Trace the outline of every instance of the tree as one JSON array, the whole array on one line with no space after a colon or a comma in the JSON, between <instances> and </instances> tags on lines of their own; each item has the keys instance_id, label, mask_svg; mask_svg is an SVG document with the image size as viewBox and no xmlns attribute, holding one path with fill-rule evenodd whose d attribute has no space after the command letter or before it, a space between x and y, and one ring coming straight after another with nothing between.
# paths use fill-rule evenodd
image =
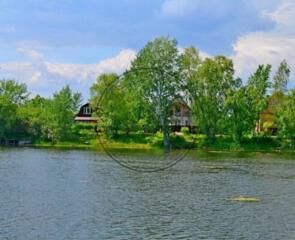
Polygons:
<instances>
[{"instance_id":1,"label":"tree","mask_svg":"<svg viewBox=\"0 0 295 240\"><path fill-rule=\"evenodd\" d=\"M226 121L225 125L232 137L235 143L240 144L242 140L243 135L247 132L253 127L252 118L251 105L251 101L247 93L247 88L242 85L242 81L239 79L240 85L237 89L233 89L232 93L227 98L225 102L225 106L227 114L226 115Z\"/></svg>"},{"instance_id":2,"label":"tree","mask_svg":"<svg viewBox=\"0 0 295 240\"><path fill-rule=\"evenodd\" d=\"M198 50L194 47L188 47L190 48L185 48L184 51L180 57L181 65L181 75L184 80L185 78L185 83L184 90L186 94L187 98L186 100L188 104L192 103L197 96L196 96L198 88L198 81L196 81L198 68L201 66L202 62L201 58L200 58Z\"/></svg>"},{"instance_id":3,"label":"tree","mask_svg":"<svg viewBox=\"0 0 295 240\"><path fill-rule=\"evenodd\" d=\"M132 81L133 89L136 93L136 96L142 100L141 102L146 102L150 111L154 112L155 118L159 120L163 134L164 144L165 148L170 147L170 115L172 106L176 99L180 97L182 85L180 74L180 59L177 47L177 42L166 37L156 38L153 42L148 42L146 46L139 52L136 58L132 63L131 70L136 76ZM139 69L144 69L143 71L139 71ZM130 80L132 78L126 78Z\"/></svg>"},{"instance_id":4,"label":"tree","mask_svg":"<svg viewBox=\"0 0 295 240\"><path fill-rule=\"evenodd\" d=\"M36 95L35 97L27 101L25 104L18 108L18 115L20 118L23 125L25 125L25 131L28 136L34 141L39 140L48 140L48 133L47 129L48 125L48 114L46 111L49 107L50 100L40 96L41 95Z\"/></svg>"},{"instance_id":5,"label":"tree","mask_svg":"<svg viewBox=\"0 0 295 240\"><path fill-rule=\"evenodd\" d=\"M21 105L22 104L28 99L29 93L28 93L26 85L23 83L18 83L14 80L7 80L3 79L5 80L0 80L0 95L7 99L12 103L17 105Z\"/></svg>"},{"instance_id":6,"label":"tree","mask_svg":"<svg viewBox=\"0 0 295 240\"><path fill-rule=\"evenodd\" d=\"M287 90L287 86L289 81L290 73L290 68L287 63L285 59L284 61L281 62L275 75L273 79L273 89L275 93L285 93Z\"/></svg>"},{"instance_id":7,"label":"tree","mask_svg":"<svg viewBox=\"0 0 295 240\"><path fill-rule=\"evenodd\" d=\"M16 122L16 106L11 103L8 99L1 95L0 96L0 139L6 138L10 137L9 134Z\"/></svg>"},{"instance_id":8,"label":"tree","mask_svg":"<svg viewBox=\"0 0 295 240\"><path fill-rule=\"evenodd\" d=\"M208 143L214 143L217 131L221 129L225 114L225 100L230 93L231 87L237 83L233 76L234 72L233 64L231 60L223 56L218 56L212 59L208 58L198 67L196 63L197 70L192 70L194 71L189 78L189 86L188 90L190 93L192 104L192 109L196 119L197 125L207 136Z\"/></svg>"},{"instance_id":9,"label":"tree","mask_svg":"<svg viewBox=\"0 0 295 240\"><path fill-rule=\"evenodd\" d=\"M64 86L60 91L53 94L53 98L49 100L48 104L46 104L44 113L46 116L46 127L50 138L53 142L60 141L69 140L73 138L73 134L74 116L78 109L81 102L81 94L77 92L75 93L71 90L69 86Z\"/></svg>"},{"instance_id":10,"label":"tree","mask_svg":"<svg viewBox=\"0 0 295 240\"><path fill-rule=\"evenodd\" d=\"M132 129L134 130L136 127L136 122L134 109L132 105L133 103L132 99L129 98L130 94L126 88L122 86L122 81L118 81L120 80L118 75L111 73L113 74L103 74L99 76L96 82L92 85L91 90L91 104L95 110L95 114L99 117L99 125L109 132L111 132L111 136L116 136L119 130L125 130L127 134Z\"/></svg>"},{"instance_id":11,"label":"tree","mask_svg":"<svg viewBox=\"0 0 295 240\"><path fill-rule=\"evenodd\" d=\"M20 84L13 80L7 80L3 79L5 80L0 80L0 138L17 138L22 137L23 129L20 121L17 112L18 107L26 102L28 98L28 94L27 89L25 84Z\"/></svg>"},{"instance_id":12,"label":"tree","mask_svg":"<svg viewBox=\"0 0 295 240\"><path fill-rule=\"evenodd\" d=\"M246 87L246 94L249 99L250 103L249 108L251 113L250 120L252 123L252 129L254 130L255 124L256 126L260 119L260 115L263 109L265 109L267 105L267 91L270 86L269 78L271 70L271 65L259 65L258 68L255 73L251 75L248 81L248 83Z\"/></svg>"},{"instance_id":13,"label":"tree","mask_svg":"<svg viewBox=\"0 0 295 240\"><path fill-rule=\"evenodd\" d=\"M294 122L295 116L295 89L293 89L284 99L284 100L281 105L282 106L278 109L277 116L277 121L279 132L279 133L282 137L291 139L293 148L295 145L295 120Z\"/></svg>"}]
</instances>

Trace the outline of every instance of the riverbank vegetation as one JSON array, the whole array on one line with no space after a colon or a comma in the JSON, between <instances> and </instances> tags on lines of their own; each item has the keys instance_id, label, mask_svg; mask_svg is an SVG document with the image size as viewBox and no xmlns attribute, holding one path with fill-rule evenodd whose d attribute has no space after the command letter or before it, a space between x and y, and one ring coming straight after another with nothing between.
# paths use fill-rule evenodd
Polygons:
<instances>
[{"instance_id":1,"label":"riverbank vegetation","mask_svg":"<svg viewBox=\"0 0 295 240\"><path fill-rule=\"evenodd\" d=\"M90 103L93 110L93 115L98 119L96 124L74 122L74 118L82 102L81 94L73 92L68 85L48 98L37 95L31 98L25 84L12 80L6 79L0 80L0 141L11 139L23 140L27 139L37 146L65 146L90 147L99 148L98 136L114 148L148 148L163 147L186 148L190 147L223 150L260 150L275 151L295 148L295 89L288 89L290 69L286 61L282 61L278 69L273 74L271 65L257 65L257 70L246 79L242 79L236 76L233 61L225 56L210 57L203 59L195 47L179 50L176 40L164 37L160 37L148 43L137 55L131 64L130 69L120 76L113 73L100 75L90 89ZM171 126L176 123L172 116L172 108L177 101L189 107L189 122L181 126L181 131L173 132Z\"/></svg>"}]
</instances>

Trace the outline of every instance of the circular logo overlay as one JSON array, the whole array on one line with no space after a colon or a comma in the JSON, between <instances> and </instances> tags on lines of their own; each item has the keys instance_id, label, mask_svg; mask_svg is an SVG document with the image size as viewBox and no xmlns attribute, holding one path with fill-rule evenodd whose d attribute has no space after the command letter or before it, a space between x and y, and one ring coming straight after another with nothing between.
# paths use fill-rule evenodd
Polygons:
<instances>
[{"instance_id":1,"label":"circular logo overlay","mask_svg":"<svg viewBox=\"0 0 295 240\"><path fill-rule=\"evenodd\" d=\"M96 87L96 100L94 104L95 113L98 119L97 128L100 143L103 149L111 159L123 167L140 172L153 172L162 171L172 167L184 159L190 150L194 145L194 133L195 129L192 111L190 108L188 99L185 98L185 89L180 76L165 73L162 69L156 68L137 68L126 72L119 76L112 74L102 75Z\"/></svg>"}]
</instances>

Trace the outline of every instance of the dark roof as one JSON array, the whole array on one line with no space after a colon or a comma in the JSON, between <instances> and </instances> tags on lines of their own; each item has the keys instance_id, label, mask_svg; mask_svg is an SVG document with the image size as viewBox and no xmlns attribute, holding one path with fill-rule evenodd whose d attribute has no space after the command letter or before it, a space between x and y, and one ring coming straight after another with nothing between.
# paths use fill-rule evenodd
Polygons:
<instances>
[{"instance_id":1,"label":"dark roof","mask_svg":"<svg viewBox=\"0 0 295 240\"><path fill-rule=\"evenodd\" d=\"M84 113L83 109L87 107L90 107L90 103L89 102L81 106L79 112L75 115L78 117L91 117L92 115L92 109L90 114L84 114Z\"/></svg>"}]
</instances>

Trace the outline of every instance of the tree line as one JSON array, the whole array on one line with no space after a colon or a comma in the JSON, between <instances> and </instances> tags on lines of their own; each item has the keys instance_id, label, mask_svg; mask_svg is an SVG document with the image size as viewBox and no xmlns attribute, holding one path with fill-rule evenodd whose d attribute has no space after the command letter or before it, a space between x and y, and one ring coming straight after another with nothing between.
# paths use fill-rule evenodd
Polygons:
<instances>
[{"instance_id":1,"label":"tree line","mask_svg":"<svg viewBox=\"0 0 295 240\"><path fill-rule=\"evenodd\" d=\"M189 106L192 119L199 132L206 135L208 143L214 143L217 135L228 135L239 145L247 134L256 134L255 129L260 120L262 111L268 106L268 101L271 96L276 96L275 111L275 124L278 129L278 135L284 138L295 140L295 89L287 89L290 76L290 68L286 61L282 61L275 73L271 78L272 65L259 65L256 71L251 74L247 80L236 77L233 61L225 56L217 56L203 59L195 47L186 48L180 51L176 40L168 37L161 37L147 43L139 52L131 64L130 69L120 76L114 73L100 75L90 89L90 103L98 118L98 126L110 136L114 136L121 132L128 134L134 132L154 133L161 130L165 147L170 144L171 108L176 101L183 101ZM29 138L35 141L70 141L76 138L77 130L74 118L81 103L81 94L73 92L70 87L66 86L48 98L37 96L30 98L25 84L3 78L0 82L0 139L21 138Z\"/></svg>"},{"instance_id":2,"label":"tree line","mask_svg":"<svg viewBox=\"0 0 295 240\"><path fill-rule=\"evenodd\" d=\"M48 98L45 98L38 95L30 99L26 85L12 80L0 80L0 140L15 139L29 139L33 141L49 141L54 142L72 140L75 136L75 129L73 121L73 117L77 110L81 102L81 93L73 93L69 86L64 87L58 92L54 93L52 97Z\"/></svg>"},{"instance_id":3,"label":"tree line","mask_svg":"<svg viewBox=\"0 0 295 240\"><path fill-rule=\"evenodd\" d=\"M272 80L271 77L271 65L259 65L254 73L245 81L235 75L234 65L232 60L224 56L218 56L202 59L196 47L189 47L180 52L174 39L162 37L147 43L145 47L138 53L136 58L131 64L130 70L120 78L115 74L104 74L100 76L91 88L91 102L97 111L97 116L101 117L101 125L114 136L119 130L128 132L132 129L143 129L150 133L160 129L163 133L164 145L169 145L169 140L171 117L171 108L177 99L183 101L190 107L191 117L200 132L206 135L208 143L214 143L217 135L229 135L235 143L241 143L246 134L255 134L255 129L260 119L262 111L267 107L269 96L276 95L278 100L275 106L275 123L282 137L293 138L295 129L293 124L294 114L292 101L294 101L295 90L287 88L290 75L290 68L286 61L282 61Z\"/></svg>"}]
</instances>

